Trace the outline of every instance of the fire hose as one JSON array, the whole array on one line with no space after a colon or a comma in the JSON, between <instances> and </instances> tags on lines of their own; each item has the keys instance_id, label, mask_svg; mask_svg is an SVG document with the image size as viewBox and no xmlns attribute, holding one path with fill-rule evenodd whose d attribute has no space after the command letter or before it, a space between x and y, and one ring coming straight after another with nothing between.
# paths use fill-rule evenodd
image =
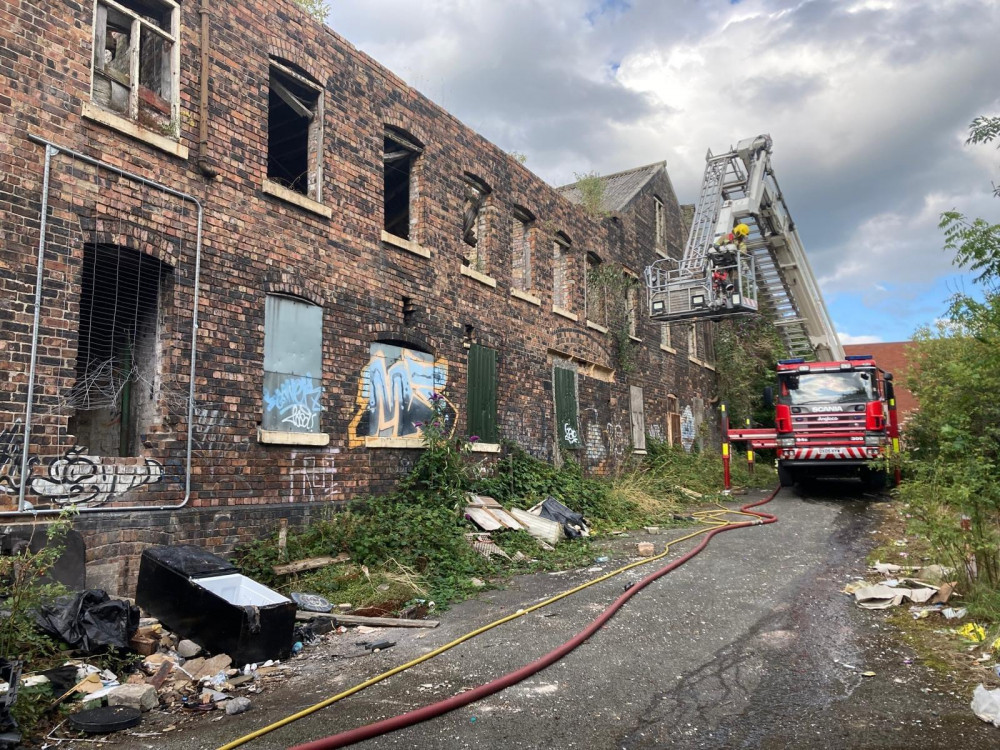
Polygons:
<instances>
[{"instance_id":1,"label":"fire hose","mask_svg":"<svg viewBox=\"0 0 1000 750\"><path fill-rule=\"evenodd\" d=\"M222 746L217 750L230 750L311 714L385 679L426 661L480 634L546 606L631 569L664 558L675 544L701 535L705 536L694 548L630 586L580 633L537 660L493 681L430 705L387 719L296 746L291 750L324 750L343 747L422 722L467 705L507 688L546 668L570 653L600 629L626 602L651 583L682 565L701 552L715 535L729 530L773 523L779 520L773 514L750 510L771 501L781 488L777 488L762 500L744 505L738 511L721 507L691 514L698 522L710 524L711 528L698 530L670 542L662 553L654 557L632 563L474 630L418 658L387 671L305 709ZM753 516L753 520L733 522L720 518L727 514Z\"/></svg>"}]
</instances>

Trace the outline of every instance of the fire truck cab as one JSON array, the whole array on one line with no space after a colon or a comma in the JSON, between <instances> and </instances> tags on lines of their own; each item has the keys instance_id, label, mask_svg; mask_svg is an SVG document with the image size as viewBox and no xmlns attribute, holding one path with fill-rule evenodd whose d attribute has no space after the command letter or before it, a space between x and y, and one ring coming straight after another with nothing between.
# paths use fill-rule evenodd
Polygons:
<instances>
[{"instance_id":1,"label":"fire truck cab","mask_svg":"<svg viewBox=\"0 0 1000 750\"><path fill-rule=\"evenodd\" d=\"M898 432L891 374L880 370L870 355L853 355L841 361L808 362L801 358L780 360L777 369L777 391L775 395L775 425L779 480L783 486L790 486L800 479L824 476L858 476L872 489L882 489L889 479L883 458L898 447Z\"/></svg>"}]
</instances>

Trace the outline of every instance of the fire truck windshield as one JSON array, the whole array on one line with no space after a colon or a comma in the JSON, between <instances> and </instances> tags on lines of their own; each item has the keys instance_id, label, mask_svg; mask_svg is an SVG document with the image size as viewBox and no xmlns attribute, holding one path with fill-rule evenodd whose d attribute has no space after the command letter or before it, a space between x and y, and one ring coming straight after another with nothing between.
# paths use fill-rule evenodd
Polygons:
<instances>
[{"instance_id":1,"label":"fire truck windshield","mask_svg":"<svg viewBox=\"0 0 1000 750\"><path fill-rule=\"evenodd\" d=\"M794 405L833 403L846 403L872 400L872 381L869 373L861 371L843 371L841 372L809 373L798 373L783 375L780 379L780 401Z\"/></svg>"}]
</instances>

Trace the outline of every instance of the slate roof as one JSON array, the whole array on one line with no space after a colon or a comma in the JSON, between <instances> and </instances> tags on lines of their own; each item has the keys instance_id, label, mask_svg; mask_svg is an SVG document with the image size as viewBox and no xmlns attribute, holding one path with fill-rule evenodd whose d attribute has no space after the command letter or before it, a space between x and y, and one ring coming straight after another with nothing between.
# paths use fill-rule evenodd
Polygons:
<instances>
[{"instance_id":1,"label":"slate roof","mask_svg":"<svg viewBox=\"0 0 1000 750\"><path fill-rule=\"evenodd\" d=\"M630 202L647 183L662 169L666 170L666 161L660 161L655 163L608 175L603 175L599 177L604 184L601 209L610 212L616 212L624 210ZM570 201L577 204L583 203L582 194L576 183L555 188L558 192Z\"/></svg>"}]
</instances>

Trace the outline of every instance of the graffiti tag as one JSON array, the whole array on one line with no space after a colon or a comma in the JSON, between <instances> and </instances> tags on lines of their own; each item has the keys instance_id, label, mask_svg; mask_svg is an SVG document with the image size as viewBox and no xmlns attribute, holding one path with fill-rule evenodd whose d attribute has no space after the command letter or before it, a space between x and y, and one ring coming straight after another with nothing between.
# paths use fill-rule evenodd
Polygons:
<instances>
[{"instance_id":1,"label":"graffiti tag","mask_svg":"<svg viewBox=\"0 0 1000 750\"><path fill-rule=\"evenodd\" d=\"M321 403L322 387L314 383L314 379L308 373L304 376L285 377L272 391L265 387L263 394L265 411L276 411L282 423L300 431L310 431L316 429L316 421L322 409Z\"/></svg>"},{"instance_id":2,"label":"graffiti tag","mask_svg":"<svg viewBox=\"0 0 1000 750\"><path fill-rule=\"evenodd\" d=\"M681 415L681 442L683 447L686 452L690 452L695 440L695 422L691 407L687 405Z\"/></svg>"},{"instance_id":3,"label":"graffiti tag","mask_svg":"<svg viewBox=\"0 0 1000 750\"><path fill-rule=\"evenodd\" d=\"M339 453L339 449L334 448L320 454L309 453L305 454L292 453L292 461L300 466L290 471L290 486L292 498L296 500L321 501L330 499L343 493L336 478L338 469L335 465L335 454Z\"/></svg>"},{"instance_id":4,"label":"graffiti tag","mask_svg":"<svg viewBox=\"0 0 1000 750\"><path fill-rule=\"evenodd\" d=\"M146 458L143 465L133 466L112 466L102 465L100 457L85 455L86 448L72 447L61 457L52 461L47 467L47 476L36 476L31 478L31 488L38 495L61 505L78 504L100 505L135 488L160 482L163 476L163 466L154 459Z\"/></svg>"}]
</instances>

